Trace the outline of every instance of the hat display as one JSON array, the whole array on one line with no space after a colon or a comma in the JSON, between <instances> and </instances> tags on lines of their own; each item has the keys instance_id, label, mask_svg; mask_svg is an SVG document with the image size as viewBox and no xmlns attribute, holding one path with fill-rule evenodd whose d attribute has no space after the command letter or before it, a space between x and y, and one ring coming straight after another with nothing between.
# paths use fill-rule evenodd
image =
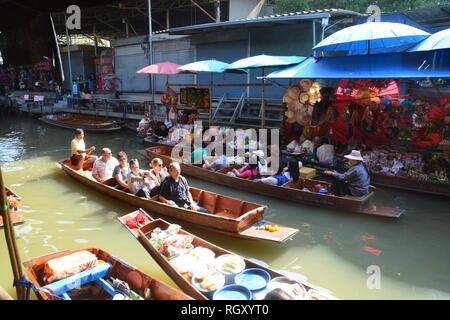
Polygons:
<instances>
[{"instance_id":1,"label":"hat display","mask_svg":"<svg viewBox=\"0 0 450 320\"><path fill-rule=\"evenodd\" d=\"M348 155L343 156L348 159L353 160L363 161L363 159L361 155L360 151L356 150L352 150L352 152Z\"/></svg>"}]
</instances>

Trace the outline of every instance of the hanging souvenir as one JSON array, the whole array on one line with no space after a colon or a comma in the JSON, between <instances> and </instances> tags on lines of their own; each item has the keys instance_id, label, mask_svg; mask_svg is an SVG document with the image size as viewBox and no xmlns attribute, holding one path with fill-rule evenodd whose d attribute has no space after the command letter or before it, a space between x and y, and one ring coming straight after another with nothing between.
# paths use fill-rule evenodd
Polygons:
<instances>
[{"instance_id":1,"label":"hanging souvenir","mask_svg":"<svg viewBox=\"0 0 450 320\"><path fill-rule=\"evenodd\" d=\"M309 101L310 97L306 92L304 92L300 94L299 99L298 99L300 103L305 104Z\"/></svg>"},{"instance_id":2,"label":"hanging souvenir","mask_svg":"<svg viewBox=\"0 0 450 320\"><path fill-rule=\"evenodd\" d=\"M305 91L310 89L313 83L313 81L309 79L301 79L298 84L300 88L301 87L304 91L305 89Z\"/></svg>"}]
</instances>

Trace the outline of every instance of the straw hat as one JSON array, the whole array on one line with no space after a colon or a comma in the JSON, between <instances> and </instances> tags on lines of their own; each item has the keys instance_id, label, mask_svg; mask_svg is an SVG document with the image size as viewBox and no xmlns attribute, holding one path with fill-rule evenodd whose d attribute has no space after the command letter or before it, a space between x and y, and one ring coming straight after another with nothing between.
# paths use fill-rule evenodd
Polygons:
<instances>
[{"instance_id":1,"label":"straw hat","mask_svg":"<svg viewBox=\"0 0 450 320\"><path fill-rule=\"evenodd\" d=\"M313 83L313 81L309 79L301 79L298 83L298 85L304 89L304 90L308 90L312 85Z\"/></svg>"},{"instance_id":2,"label":"straw hat","mask_svg":"<svg viewBox=\"0 0 450 320\"><path fill-rule=\"evenodd\" d=\"M303 92L305 93L301 93L298 99L300 103L304 104L308 102L310 98L310 97L307 93Z\"/></svg>"},{"instance_id":3,"label":"straw hat","mask_svg":"<svg viewBox=\"0 0 450 320\"><path fill-rule=\"evenodd\" d=\"M286 93L283 97L283 98L282 102L284 103L288 103L288 104L292 102L294 99Z\"/></svg>"},{"instance_id":4,"label":"straw hat","mask_svg":"<svg viewBox=\"0 0 450 320\"><path fill-rule=\"evenodd\" d=\"M363 159L361 155L360 151L356 150L352 150L351 154L343 156L348 159L353 160L363 161Z\"/></svg>"},{"instance_id":5,"label":"straw hat","mask_svg":"<svg viewBox=\"0 0 450 320\"><path fill-rule=\"evenodd\" d=\"M298 99L298 97L301 91L299 87L295 86L290 86L287 90L287 95L294 100L294 99Z\"/></svg>"}]
</instances>

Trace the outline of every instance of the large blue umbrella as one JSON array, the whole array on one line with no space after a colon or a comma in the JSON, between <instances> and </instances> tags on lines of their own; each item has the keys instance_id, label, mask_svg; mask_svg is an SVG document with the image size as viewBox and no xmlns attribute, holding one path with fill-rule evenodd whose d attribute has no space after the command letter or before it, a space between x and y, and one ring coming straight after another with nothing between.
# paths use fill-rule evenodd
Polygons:
<instances>
[{"instance_id":1,"label":"large blue umbrella","mask_svg":"<svg viewBox=\"0 0 450 320\"><path fill-rule=\"evenodd\" d=\"M353 26L341 30L329 36L313 47L313 51L348 51L348 55L356 55L373 54L393 52L402 52L430 36L429 33L411 26L399 23L383 22L368 22L366 23Z\"/></svg>"},{"instance_id":2,"label":"large blue umbrella","mask_svg":"<svg viewBox=\"0 0 450 320\"><path fill-rule=\"evenodd\" d=\"M245 58L238 60L232 63L228 68L229 70L238 69L251 69L262 68L262 76L264 77L264 67L274 67L287 66L299 63L307 58L306 57L298 56L278 56L266 55L262 54L264 55L259 55ZM261 126L264 127L265 125L265 112L264 91L264 87L263 85L261 95L262 93L262 119ZM264 79L262 80L264 84Z\"/></svg>"},{"instance_id":3,"label":"large blue umbrella","mask_svg":"<svg viewBox=\"0 0 450 320\"><path fill-rule=\"evenodd\" d=\"M438 32L433 34L410 49L408 50L409 52L426 51L445 49L446 49L450 48L450 28Z\"/></svg>"},{"instance_id":4,"label":"large blue umbrella","mask_svg":"<svg viewBox=\"0 0 450 320\"><path fill-rule=\"evenodd\" d=\"M312 57L299 64L275 71L269 74L266 78L271 79L300 79L304 78L321 79L377 79L391 78L414 79L450 77L450 50L442 50L443 58L441 63L436 63L436 66L432 66L433 54L429 52L405 53L390 53L375 55L343 56L316 58Z\"/></svg>"}]
</instances>

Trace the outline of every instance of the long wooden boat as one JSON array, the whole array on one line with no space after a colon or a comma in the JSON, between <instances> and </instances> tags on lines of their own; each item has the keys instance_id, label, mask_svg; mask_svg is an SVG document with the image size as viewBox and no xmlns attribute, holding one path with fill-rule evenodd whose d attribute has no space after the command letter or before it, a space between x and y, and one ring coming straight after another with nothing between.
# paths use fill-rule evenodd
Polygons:
<instances>
[{"instance_id":1,"label":"long wooden boat","mask_svg":"<svg viewBox=\"0 0 450 320\"><path fill-rule=\"evenodd\" d=\"M182 173L196 178L250 192L292 201L299 203L339 210L348 211L378 216L397 218L402 214L404 210L376 205L372 204L372 199L374 195L372 191L361 197L357 197L349 196L339 197L329 194L324 194L312 192L314 186L318 184L324 185L329 190L331 190L331 184L321 181L317 181L313 179L300 179L295 183L290 181L281 186L275 186L228 175L226 174L234 168L233 166L216 171L212 171L204 168L200 165L182 163L181 166ZM172 161L171 157L172 147L151 147L137 152L148 159L152 159L156 157L161 158L166 166ZM311 191L303 191L306 188Z\"/></svg>"},{"instance_id":2,"label":"long wooden boat","mask_svg":"<svg viewBox=\"0 0 450 320\"><path fill-rule=\"evenodd\" d=\"M152 257L160 266L182 290L189 295L198 300L206 300L209 299L192 284L188 275L183 275L171 265L167 257L160 253L150 242L149 237L155 228L159 228L162 230L166 230L171 224L162 219L152 219L144 210L140 209L121 218L121 222L125 224L124 221L136 214L146 214L149 220L147 223L134 230L130 230L149 253ZM225 254L235 254L213 244L182 229L177 234L188 235L193 238L192 245L195 247L201 247L209 249L215 253L216 257ZM272 279L279 277L286 277L281 273L276 271L249 259L243 258L245 262L246 268L257 268L262 269L268 272ZM301 283L306 290L311 290L328 299L336 299L336 298L318 288L316 288L309 284Z\"/></svg>"},{"instance_id":3,"label":"long wooden boat","mask_svg":"<svg viewBox=\"0 0 450 320\"><path fill-rule=\"evenodd\" d=\"M32 259L23 263L26 269L26 273L28 278L38 290L34 290L39 299L46 300L111 300L114 294L119 293L111 284L106 282L110 277L124 281L129 285L130 289L142 297L146 296L150 291L150 300L192 300L193 298L163 282L143 272L111 254L103 250L96 248L88 248L71 251L65 250ZM47 283L48 278L45 277L45 266L48 261L82 251L86 251L93 254L99 261L98 265L78 273L65 278ZM69 291L74 288L78 290Z\"/></svg>"},{"instance_id":4,"label":"long wooden boat","mask_svg":"<svg viewBox=\"0 0 450 320\"><path fill-rule=\"evenodd\" d=\"M39 118L42 122L51 125L61 127L61 128L72 129L80 128L86 131L99 132L109 132L116 131L121 129L121 124L114 120L85 115L76 114L70 113L61 113L57 114L53 114L44 116Z\"/></svg>"},{"instance_id":5,"label":"long wooden boat","mask_svg":"<svg viewBox=\"0 0 450 320\"><path fill-rule=\"evenodd\" d=\"M11 198L15 200L13 201L17 201L17 204L15 204L15 208L10 207L8 211L13 225L18 224L25 222L25 218L21 215L19 209L21 197L15 193L12 189L6 186L5 185L5 190L7 199ZM3 227L3 219L0 215L0 228Z\"/></svg>"},{"instance_id":6,"label":"long wooden boat","mask_svg":"<svg viewBox=\"0 0 450 320\"><path fill-rule=\"evenodd\" d=\"M57 163L62 170L80 182L98 191L111 197L128 203L136 207L146 209L156 215L161 216L187 224L206 229L213 232L223 234L228 236L263 241L283 242L287 240L297 233L298 229L291 228L279 225L279 231L271 232L263 232L257 227L264 223L273 224L263 220L263 218L266 207L264 206L217 194L196 188L190 187L190 191L194 200L198 202L200 206L205 208L211 213L205 213L197 212L187 209L171 206L159 201L159 195L149 199L136 196L128 192L119 190L115 188L100 183L91 178L86 174L78 172L71 167L70 160L65 160Z\"/></svg>"}]
</instances>

